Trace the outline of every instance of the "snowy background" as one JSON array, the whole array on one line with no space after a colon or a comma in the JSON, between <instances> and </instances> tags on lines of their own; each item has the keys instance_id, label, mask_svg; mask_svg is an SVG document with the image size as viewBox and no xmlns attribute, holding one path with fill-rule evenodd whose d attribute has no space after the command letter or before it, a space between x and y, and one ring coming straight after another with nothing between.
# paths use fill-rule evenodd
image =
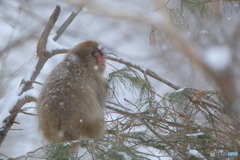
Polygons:
<instances>
[{"instance_id":1,"label":"snowy background","mask_svg":"<svg viewBox=\"0 0 240 160\"><path fill-rule=\"evenodd\" d=\"M189 60L173 48L168 41L160 38L156 48L150 45L149 35L151 30L151 26L131 22L125 19L116 18L109 16L97 14L88 9L91 5L90 3L98 3L105 7L106 10L119 10L133 17L141 17L150 21L157 18L154 12L158 7L153 5L152 1L144 0L97 0L89 2L74 20L58 41L59 44L70 48L81 42L88 40L94 40L103 44L106 52L111 52L127 60L152 70L162 77L179 86L184 87L193 87L199 89L211 89L215 86L210 80L206 80L201 72L196 68L191 65ZM56 31L75 8L72 4L60 1L39 0L34 0L30 1L24 0L19 1L15 0L9 1L0 1L0 61L1 77L0 106L0 120L4 119L7 105L16 91L23 77L25 76L36 57L36 48L38 40L46 24L56 5L61 5L61 13L52 33ZM44 142L37 128L37 121L35 116L24 115L20 113L15 120L21 124L15 124L9 132L0 149L0 153L4 154L11 157L17 157L42 146ZM215 62L217 55L208 56L212 53L223 52L220 57L225 56L220 64L225 62L228 65L226 61L228 58L228 46L223 46L226 36L219 35L226 27L219 27L220 31L213 27L207 31L203 25L185 32L186 37L193 38L193 43L201 43L198 47L209 48L206 52L203 50L203 60L205 57L207 63ZM63 58L64 54L55 56L48 61L37 80L42 83L53 67L59 63ZM169 87L155 80L149 79L157 92L162 95L173 90ZM228 26L227 29L230 35L234 23L239 21L238 17L234 14L228 14L224 20ZM108 65L104 74L106 78L112 70L112 65L120 69L123 65L108 60L111 65ZM177 1L172 1L167 5L173 8L179 5ZM28 103L23 107L35 107L35 103ZM42 88L35 83L34 88L38 91ZM212 37L216 37L217 41L211 39L209 32L213 33ZM35 109L31 108L27 111L35 114ZM126 93L122 98L122 103L125 96L129 97L130 93ZM214 63L214 67L219 68L218 63ZM210 47L215 46L214 41L220 47ZM208 21L209 26L214 24Z\"/></svg>"}]
</instances>

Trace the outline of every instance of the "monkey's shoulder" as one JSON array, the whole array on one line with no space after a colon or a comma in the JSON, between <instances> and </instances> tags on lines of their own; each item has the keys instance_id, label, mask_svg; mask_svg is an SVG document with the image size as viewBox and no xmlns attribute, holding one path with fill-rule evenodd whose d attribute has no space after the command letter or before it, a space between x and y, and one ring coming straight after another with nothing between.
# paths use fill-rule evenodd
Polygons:
<instances>
[{"instance_id":1,"label":"monkey's shoulder","mask_svg":"<svg viewBox=\"0 0 240 160\"><path fill-rule=\"evenodd\" d=\"M49 96L50 96L66 94L80 94L84 92L84 88L88 87L94 90L92 91L105 93L107 88L107 82L103 75L99 72L93 69L94 70L89 70L89 68L85 67L78 67L75 65L66 65L65 61L60 63L60 64L55 67L46 80L43 86L43 92Z\"/></svg>"}]
</instances>

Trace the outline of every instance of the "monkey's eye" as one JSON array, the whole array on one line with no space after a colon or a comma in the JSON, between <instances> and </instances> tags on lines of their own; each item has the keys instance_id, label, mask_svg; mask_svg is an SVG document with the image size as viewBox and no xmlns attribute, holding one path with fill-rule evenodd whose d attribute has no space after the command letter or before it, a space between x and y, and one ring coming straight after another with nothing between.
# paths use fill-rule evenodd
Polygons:
<instances>
[{"instance_id":1,"label":"monkey's eye","mask_svg":"<svg viewBox=\"0 0 240 160\"><path fill-rule=\"evenodd\" d=\"M95 56L96 52L96 50L95 50L90 54L93 56Z\"/></svg>"},{"instance_id":2,"label":"monkey's eye","mask_svg":"<svg viewBox=\"0 0 240 160\"><path fill-rule=\"evenodd\" d=\"M93 56L97 55L95 54L100 54L102 57L104 53L100 50L95 50L90 54Z\"/></svg>"},{"instance_id":3,"label":"monkey's eye","mask_svg":"<svg viewBox=\"0 0 240 160\"><path fill-rule=\"evenodd\" d=\"M102 57L104 54L100 49L99 52Z\"/></svg>"}]
</instances>

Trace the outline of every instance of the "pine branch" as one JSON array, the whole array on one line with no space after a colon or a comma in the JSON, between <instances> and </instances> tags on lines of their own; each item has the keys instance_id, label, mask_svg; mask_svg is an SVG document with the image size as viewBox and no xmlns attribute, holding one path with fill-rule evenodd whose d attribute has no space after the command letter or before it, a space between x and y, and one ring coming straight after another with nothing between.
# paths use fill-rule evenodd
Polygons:
<instances>
[{"instance_id":1,"label":"pine branch","mask_svg":"<svg viewBox=\"0 0 240 160\"><path fill-rule=\"evenodd\" d=\"M121 63L126 65L127 66L134 68L140 71L144 74L146 74L152 77L153 78L154 78L171 87L176 90L180 89L181 87L178 86L173 84L170 82L164 79L159 76L154 72L148 69L142 67L138 65L132 63L116 56L113 56L113 54L107 54L107 59Z\"/></svg>"},{"instance_id":2,"label":"pine branch","mask_svg":"<svg viewBox=\"0 0 240 160\"><path fill-rule=\"evenodd\" d=\"M134 118L142 120L140 121L145 120L152 120L153 118L148 116L140 115L135 114L137 113L132 113L121 110L116 108L112 105L106 105L106 108L114 111L122 115L128 116ZM166 123L171 126L177 127L181 127L185 128L186 126L181 124L175 123L164 119L158 118L160 119L157 119L158 122L161 122ZM156 120L155 118L154 121L156 121Z\"/></svg>"},{"instance_id":3,"label":"pine branch","mask_svg":"<svg viewBox=\"0 0 240 160\"><path fill-rule=\"evenodd\" d=\"M172 39L173 43L185 56L189 58L192 63L199 68L204 71L204 73L214 80L220 88L221 91L223 95L226 99L228 103L228 106L231 111L235 116L237 118L239 118L239 111L235 108L234 103L237 99L237 93L236 88L234 85L234 81L232 73L233 71L228 67L224 69L225 70L219 72L215 71L211 68L202 60L196 55L200 55L194 45L188 41L177 31L171 26L169 22L165 21L161 23L161 29Z\"/></svg>"}]
</instances>

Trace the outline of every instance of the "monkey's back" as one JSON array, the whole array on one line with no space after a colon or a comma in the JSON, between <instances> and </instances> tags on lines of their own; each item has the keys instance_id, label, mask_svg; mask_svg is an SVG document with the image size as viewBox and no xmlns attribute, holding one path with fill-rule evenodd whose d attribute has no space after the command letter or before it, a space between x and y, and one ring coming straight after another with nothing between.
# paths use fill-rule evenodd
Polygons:
<instances>
[{"instance_id":1,"label":"monkey's back","mask_svg":"<svg viewBox=\"0 0 240 160\"><path fill-rule=\"evenodd\" d=\"M47 140L55 142L77 139L81 136L86 136L90 138L95 138L99 137L103 134L105 126L104 115L104 110L105 101L107 93L106 80L96 71L92 69L74 64L70 64L66 61L61 62L51 73L44 84L38 100L37 107L38 114L39 120L39 126Z\"/></svg>"}]
</instances>

